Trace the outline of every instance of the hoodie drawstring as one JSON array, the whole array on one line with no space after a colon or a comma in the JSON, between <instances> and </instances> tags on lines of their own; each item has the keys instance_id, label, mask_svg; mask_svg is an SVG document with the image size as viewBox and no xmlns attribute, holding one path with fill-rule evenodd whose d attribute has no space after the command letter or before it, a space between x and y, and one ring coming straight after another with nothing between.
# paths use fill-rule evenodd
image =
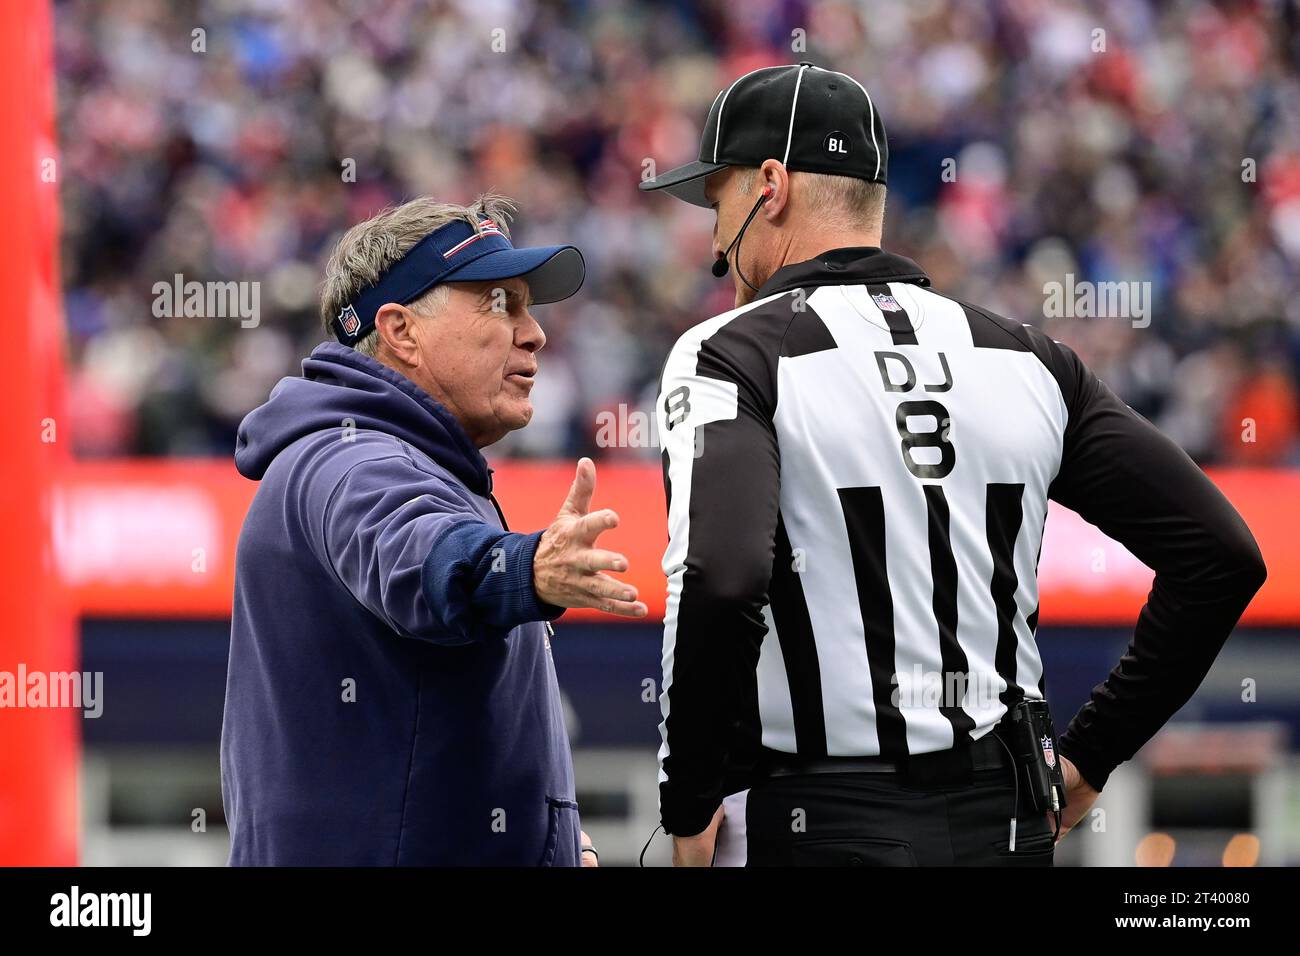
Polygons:
<instances>
[{"instance_id":1,"label":"hoodie drawstring","mask_svg":"<svg viewBox=\"0 0 1300 956\"><path fill-rule=\"evenodd\" d=\"M488 496L496 511L502 526L503 530L510 531L509 527L503 511L499 503L492 492L488 491Z\"/></svg>"}]
</instances>

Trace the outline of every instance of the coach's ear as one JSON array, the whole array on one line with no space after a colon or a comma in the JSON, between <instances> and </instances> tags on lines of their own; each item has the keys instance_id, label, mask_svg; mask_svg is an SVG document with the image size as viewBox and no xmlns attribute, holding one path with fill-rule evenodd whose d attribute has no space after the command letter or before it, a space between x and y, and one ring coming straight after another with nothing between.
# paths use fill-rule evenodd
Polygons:
<instances>
[{"instance_id":1,"label":"coach's ear","mask_svg":"<svg viewBox=\"0 0 1300 956\"><path fill-rule=\"evenodd\" d=\"M762 207L761 214L767 222L777 222L787 207L789 199L790 182L789 172L781 161L769 158L759 168L759 176L755 188L760 191L766 186L771 187L772 193Z\"/></svg>"},{"instance_id":2,"label":"coach's ear","mask_svg":"<svg viewBox=\"0 0 1300 956\"><path fill-rule=\"evenodd\" d=\"M416 317L409 308L395 303L387 303L380 308L376 315L376 331L383 345L392 357L411 367L418 367L421 363L421 353L415 327Z\"/></svg>"}]
</instances>

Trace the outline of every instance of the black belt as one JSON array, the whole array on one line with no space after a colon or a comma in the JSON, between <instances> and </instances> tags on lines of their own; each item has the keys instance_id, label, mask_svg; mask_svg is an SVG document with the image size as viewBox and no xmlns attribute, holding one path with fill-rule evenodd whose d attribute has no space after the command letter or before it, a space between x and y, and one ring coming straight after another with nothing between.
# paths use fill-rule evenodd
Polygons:
<instances>
[{"instance_id":1,"label":"black belt","mask_svg":"<svg viewBox=\"0 0 1300 956\"><path fill-rule=\"evenodd\" d=\"M964 750L969 754L971 771L1008 768L1013 765L1007 749L992 729L978 740L961 748L896 758L880 756L835 756L808 758L764 748L759 766L761 776L784 776L827 773L892 773L925 778L941 778L960 773L965 764Z\"/></svg>"}]
</instances>

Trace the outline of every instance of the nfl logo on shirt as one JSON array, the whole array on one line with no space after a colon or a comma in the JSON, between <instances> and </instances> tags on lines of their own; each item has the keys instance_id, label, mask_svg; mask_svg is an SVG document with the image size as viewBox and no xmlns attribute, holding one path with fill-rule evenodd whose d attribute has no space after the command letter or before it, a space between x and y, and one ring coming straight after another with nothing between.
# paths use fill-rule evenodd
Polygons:
<instances>
[{"instance_id":1,"label":"nfl logo on shirt","mask_svg":"<svg viewBox=\"0 0 1300 956\"><path fill-rule=\"evenodd\" d=\"M1041 743L1047 765L1050 768L1055 768L1056 763L1053 742L1050 737L1045 735L1041 739Z\"/></svg>"},{"instance_id":2,"label":"nfl logo on shirt","mask_svg":"<svg viewBox=\"0 0 1300 956\"><path fill-rule=\"evenodd\" d=\"M352 305L348 305L339 312L338 319L341 327L345 334L350 336L355 335L360 327L360 319L355 309Z\"/></svg>"},{"instance_id":3,"label":"nfl logo on shirt","mask_svg":"<svg viewBox=\"0 0 1300 956\"><path fill-rule=\"evenodd\" d=\"M878 307L883 311L889 311L891 312L902 311L902 307L896 300L892 294L885 294L873 294L872 297Z\"/></svg>"}]
</instances>

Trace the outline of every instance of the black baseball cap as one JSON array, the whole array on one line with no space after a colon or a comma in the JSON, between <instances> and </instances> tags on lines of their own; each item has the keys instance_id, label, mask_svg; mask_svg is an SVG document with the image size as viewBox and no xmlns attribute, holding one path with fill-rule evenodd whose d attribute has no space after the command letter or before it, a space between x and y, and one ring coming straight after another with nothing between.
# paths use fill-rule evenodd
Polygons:
<instances>
[{"instance_id":1,"label":"black baseball cap","mask_svg":"<svg viewBox=\"0 0 1300 956\"><path fill-rule=\"evenodd\" d=\"M704 195L704 177L730 165L757 167L768 158L779 158L789 170L841 175L885 184L888 152L883 122L865 88L850 76L803 62L797 64L762 68L741 76L714 98L702 136L699 160L676 168L640 184L641 191L662 190L695 205L710 207Z\"/></svg>"}]
</instances>

